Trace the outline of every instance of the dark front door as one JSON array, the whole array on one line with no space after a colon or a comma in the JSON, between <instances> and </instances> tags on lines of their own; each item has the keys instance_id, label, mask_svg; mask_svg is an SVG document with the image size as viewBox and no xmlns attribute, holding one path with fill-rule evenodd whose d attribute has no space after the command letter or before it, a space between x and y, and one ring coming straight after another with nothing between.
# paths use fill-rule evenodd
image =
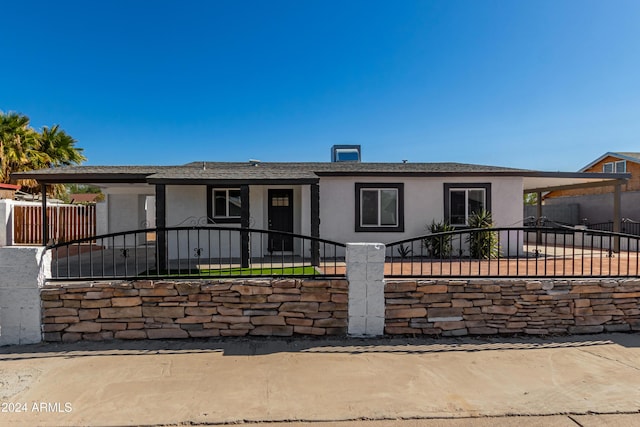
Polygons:
<instances>
[{"instance_id":1,"label":"dark front door","mask_svg":"<svg viewBox=\"0 0 640 427\"><path fill-rule=\"evenodd\" d=\"M268 229L278 231L293 232L293 190L289 189L268 189L268 196L269 205L268 212ZM270 252L279 251L293 251L293 238L289 236L285 236L274 234L269 237L268 249Z\"/></svg>"}]
</instances>

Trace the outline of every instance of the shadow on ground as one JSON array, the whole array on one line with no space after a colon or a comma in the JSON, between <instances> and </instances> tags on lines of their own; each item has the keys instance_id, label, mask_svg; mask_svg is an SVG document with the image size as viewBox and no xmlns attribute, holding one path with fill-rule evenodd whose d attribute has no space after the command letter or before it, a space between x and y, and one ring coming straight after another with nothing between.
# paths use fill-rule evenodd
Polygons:
<instances>
[{"instance_id":1,"label":"shadow on ground","mask_svg":"<svg viewBox=\"0 0 640 427\"><path fill-rule=\"evenodd\" d=\"M640 347L640 335L636 333L616 333L610 334L572 336L538 337L519 336L507 337L480 337L446 338L425 337L417 338L390 337L374 338L348 338L344 337L322 338L237 338L170 340L117 340L101 342L46 343L0 347L0 361L45 358L74 358L92 356L209 353L221 353L225 356L255 356L289 352L302 353L329 353L352 354L377 353L408 354L422 354L456 352L472 352L506 350L526 350L587 347L617 344L627 348Z\"/></svg>"}]
</instances>

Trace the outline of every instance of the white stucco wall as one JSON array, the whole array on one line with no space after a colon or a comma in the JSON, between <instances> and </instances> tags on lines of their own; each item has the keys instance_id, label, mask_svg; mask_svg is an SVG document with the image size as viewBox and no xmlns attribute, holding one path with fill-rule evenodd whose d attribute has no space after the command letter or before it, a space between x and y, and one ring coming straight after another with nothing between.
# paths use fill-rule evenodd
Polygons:
<instances>
[{"instance_id":1,"label":"white stucco wall","mask_svg":"<svg viewBox=\"0 0 640 427\"><path fill-rule=\"evenodd\" d=\"M344 242L372 242L387 243L407 238L420 236L427 233L427 226L432 220L441 221L444 217L444 183L491 183L491 210L496 227L518 226L522 224L523 212L523 179L518 177L493 178L489 177L466 178L368 177L322 177L320 183L320 234L322 238ZM366 183L404 183L404 232L355 232L355 182Z\"/></svg>"},{"instance_id":2,"label":"white stucco wall","mask_svg":"<svg viewBox=\"0 0 640 427\"><path fill-rule=\"evenodd\" d=\"M343 242L360 242L387 243L407 238L416 237L427 233L427 226L432 220L441 221L444 217L444 183L491 183L491 208L496 227L518 226L522 224L523 212L522 194L523 188L523 178L513 177L494 178L488 177L467 178L371 177L322 177L320 183L320 234L321 238ZM404 183L404 232L355 232L355 182L370 183ZM295 186L271 186L253 185L249 187L250 197L250 228L268 230L268 189L293 189L294 217L294 233L310 235L311 211L310 189L309 185ZM206 185L192 186L167 186L167 226L206 224L207 206ZM197 243L198 235L192 234L188 243L185 238L180 244L169 239L170 256L175 256L179 250L182 256L193 253L194 248L201 247L203 257L227 256L228 252L219 254L214 243L210 252L208 244ZM251 251L253 256L267 253L266 240L252 237ZM232 236L232 256L239 256L239 236ZM300 254L301 246L297 243L295 252ZM239 227L240 224L229 224L228 227ZM514 234L512 247L516 247ZM507 247L506 242L502 242L502 247ZM306 253L311 248L305 248Z\"/></svg>"},{"instance_id":3,"label":"white stucco wall","mask_svg":"<svg viewBox=\"0 0 640 427\"><path fill-rule=\"evenodd\" d=\"M168 185L166 188L166 226L170 227L186 225L193 225L193 221L206 223L207 209L207 204L206 186L202 185L197 185L172 186Z\"/></svg>"},{"instance_id":4,"label":"white stucco wall","mask_svg":"<svg viewBox=\"0 0 640 427\"><path fill-rule=\"evenodd\" d=\"M104 234L138 230L144 228L146 219L145 204L145 198L149 195L155 195L155 187L150 185L142 184L133 184L129 185L117 185L101 188L105 196L105 201L96 205L96 226L98 235ZM122 246L123 242L120 237L112 241L111 239L102 243L109 248L113 244L115 247ZM144 234L141 234L136 237L137 244L142 244L145 240ZM127 245L131 243L128 236Z\"/></svg>"},{"instance_id":5,"label":"white stucco wall","mask_svg":"<svg viewBox=\"0 0 640 427\"><path fill-rule=\"evenodd\" d=\"M268 189L293 189L294 219L294 233L310 234L310 191L309 186L275 185L271 186L251 185L249 189L250 211L249 227L254 228L268 230ZM166 186L166 200L167 226L207 225L207 187L202 184L192 186ZM201 248L201 258L230 257L240 257L240 237L238 232L229 233L225 232L219 233L223 243L218 245L218 232L207 233L202 231L199 236L195 231L189 233L189 239L184 238L177 242L175 234L169 235L168 246L170 258L184 257L188 254L193 256L195 248ZM252 256L266 255L268 242L265 235L254 234L251 238L251 252ZM231 224L215 224L221 227L240 227L240 222ZM300 242L296 240L295 252L300 254L301 248ZM310 248L305 246L305 252L310 252ZM232 251L227 250L230 242ZM219 247L223 248L221 253Z\"/></svg>"},{"instance_id":6,"label":"white stucco wall","mask_svg":"<svg viewBox=\"0 0 640 427\"><path fill-rule=\"evenodd\" d=\"M96 234L98 235L109 234L109 222L108 197L109 196L105 195L104 201L96 203Z\"/></svg>"}]
</instances>

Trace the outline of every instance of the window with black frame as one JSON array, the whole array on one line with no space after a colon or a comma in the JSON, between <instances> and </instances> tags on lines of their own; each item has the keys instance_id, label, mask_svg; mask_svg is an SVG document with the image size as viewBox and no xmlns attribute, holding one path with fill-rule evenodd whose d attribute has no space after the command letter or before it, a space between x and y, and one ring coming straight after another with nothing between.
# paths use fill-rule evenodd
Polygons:
<instances>
[{"instance_id":1,"label":"window with black frame","mask_svg":"<svg viewBox=\"0 0 640 427\"><path fill-rule=\"evenodd\" d=\"M485 183L483 184L445 184L444 192L445 194L445 219L450 225L457 226L468 226L470 217L475 213L478 213L484 210L491 211L490 200L491 184Z\"/></svg>"},{"instance_id":2,"label":"window with black frame","mask_svg":"<svg viewBox=\"0 0 640 427\"><path fill-rule=\"evenodd\" d=\"M231 223L240 222L241 214L241 192L239 188L219 188L210 186L208 189L208 217L209 223Z\"/></svg>"},{"instance_id":3,"label":"window with black frame","mask_svg":"<svg viewBox=\"0 0 640 427\"><path fill-rule=\"evenodd\" d=\"M394 183L390 184L380 183L356 183L356 218L355 231L403 231L404 224L403 217L404 213L403 198L403 184Z\"/></svg>"}]
</instances>

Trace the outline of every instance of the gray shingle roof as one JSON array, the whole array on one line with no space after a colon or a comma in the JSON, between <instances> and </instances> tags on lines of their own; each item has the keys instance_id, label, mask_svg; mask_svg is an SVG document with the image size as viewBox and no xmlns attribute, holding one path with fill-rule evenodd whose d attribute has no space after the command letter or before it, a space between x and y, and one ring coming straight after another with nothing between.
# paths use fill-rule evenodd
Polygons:
<instances>
[{"instance_id":1,"label":"gray shingle roof","mask_svg":"<svg viewBox=\"0 0 640 427\"><path fill-rule=\"evenodd\" d=\"M268 184L308 184L317 183L322 176L401 177L436 177L488 177L503 176L522 177L524 181L524 190L541 191L543 189L598 181L603 183L630 178L628 174L589 173L581 172L546 172L491 166L456 163L280 163L261 162L257 166L247 162L195 162L180 166L83 166L56 168L12 174L15 179L36 179L42 183L125 183L213 185Z\"/></svg>"},{"instance_id":2,"label":"gray shingle roof","mask_svg":"<svg viewBox=\"0 0 640 427\"><path fill-rule=\"evenodd\" d=\"M619 154L626 157L637 159L638 162L640 162L640 153L636 152L618 152L618 154Z\"/></svg>"},{"instance_id":3,"label":"gray shingle roof","mask_svg":"<svg viewBox=\"0 0 640 427\"><path fill-rule=\"evenodd\" d=\"M306 182L317 181L319 176L347 176L351 175L368 176L384 175L479 174L512 174L526 171L519 169L481 165L454 163L366 163L344 162L340 163L320 162L261 162L257 164L246 162L193 162L182 166L71 166L16 173L11 176L17 179L35 179L45 182L89 182L93 179L97 182L135 182L222 181L302 181Z\"/></svg>"}]
</instances>

